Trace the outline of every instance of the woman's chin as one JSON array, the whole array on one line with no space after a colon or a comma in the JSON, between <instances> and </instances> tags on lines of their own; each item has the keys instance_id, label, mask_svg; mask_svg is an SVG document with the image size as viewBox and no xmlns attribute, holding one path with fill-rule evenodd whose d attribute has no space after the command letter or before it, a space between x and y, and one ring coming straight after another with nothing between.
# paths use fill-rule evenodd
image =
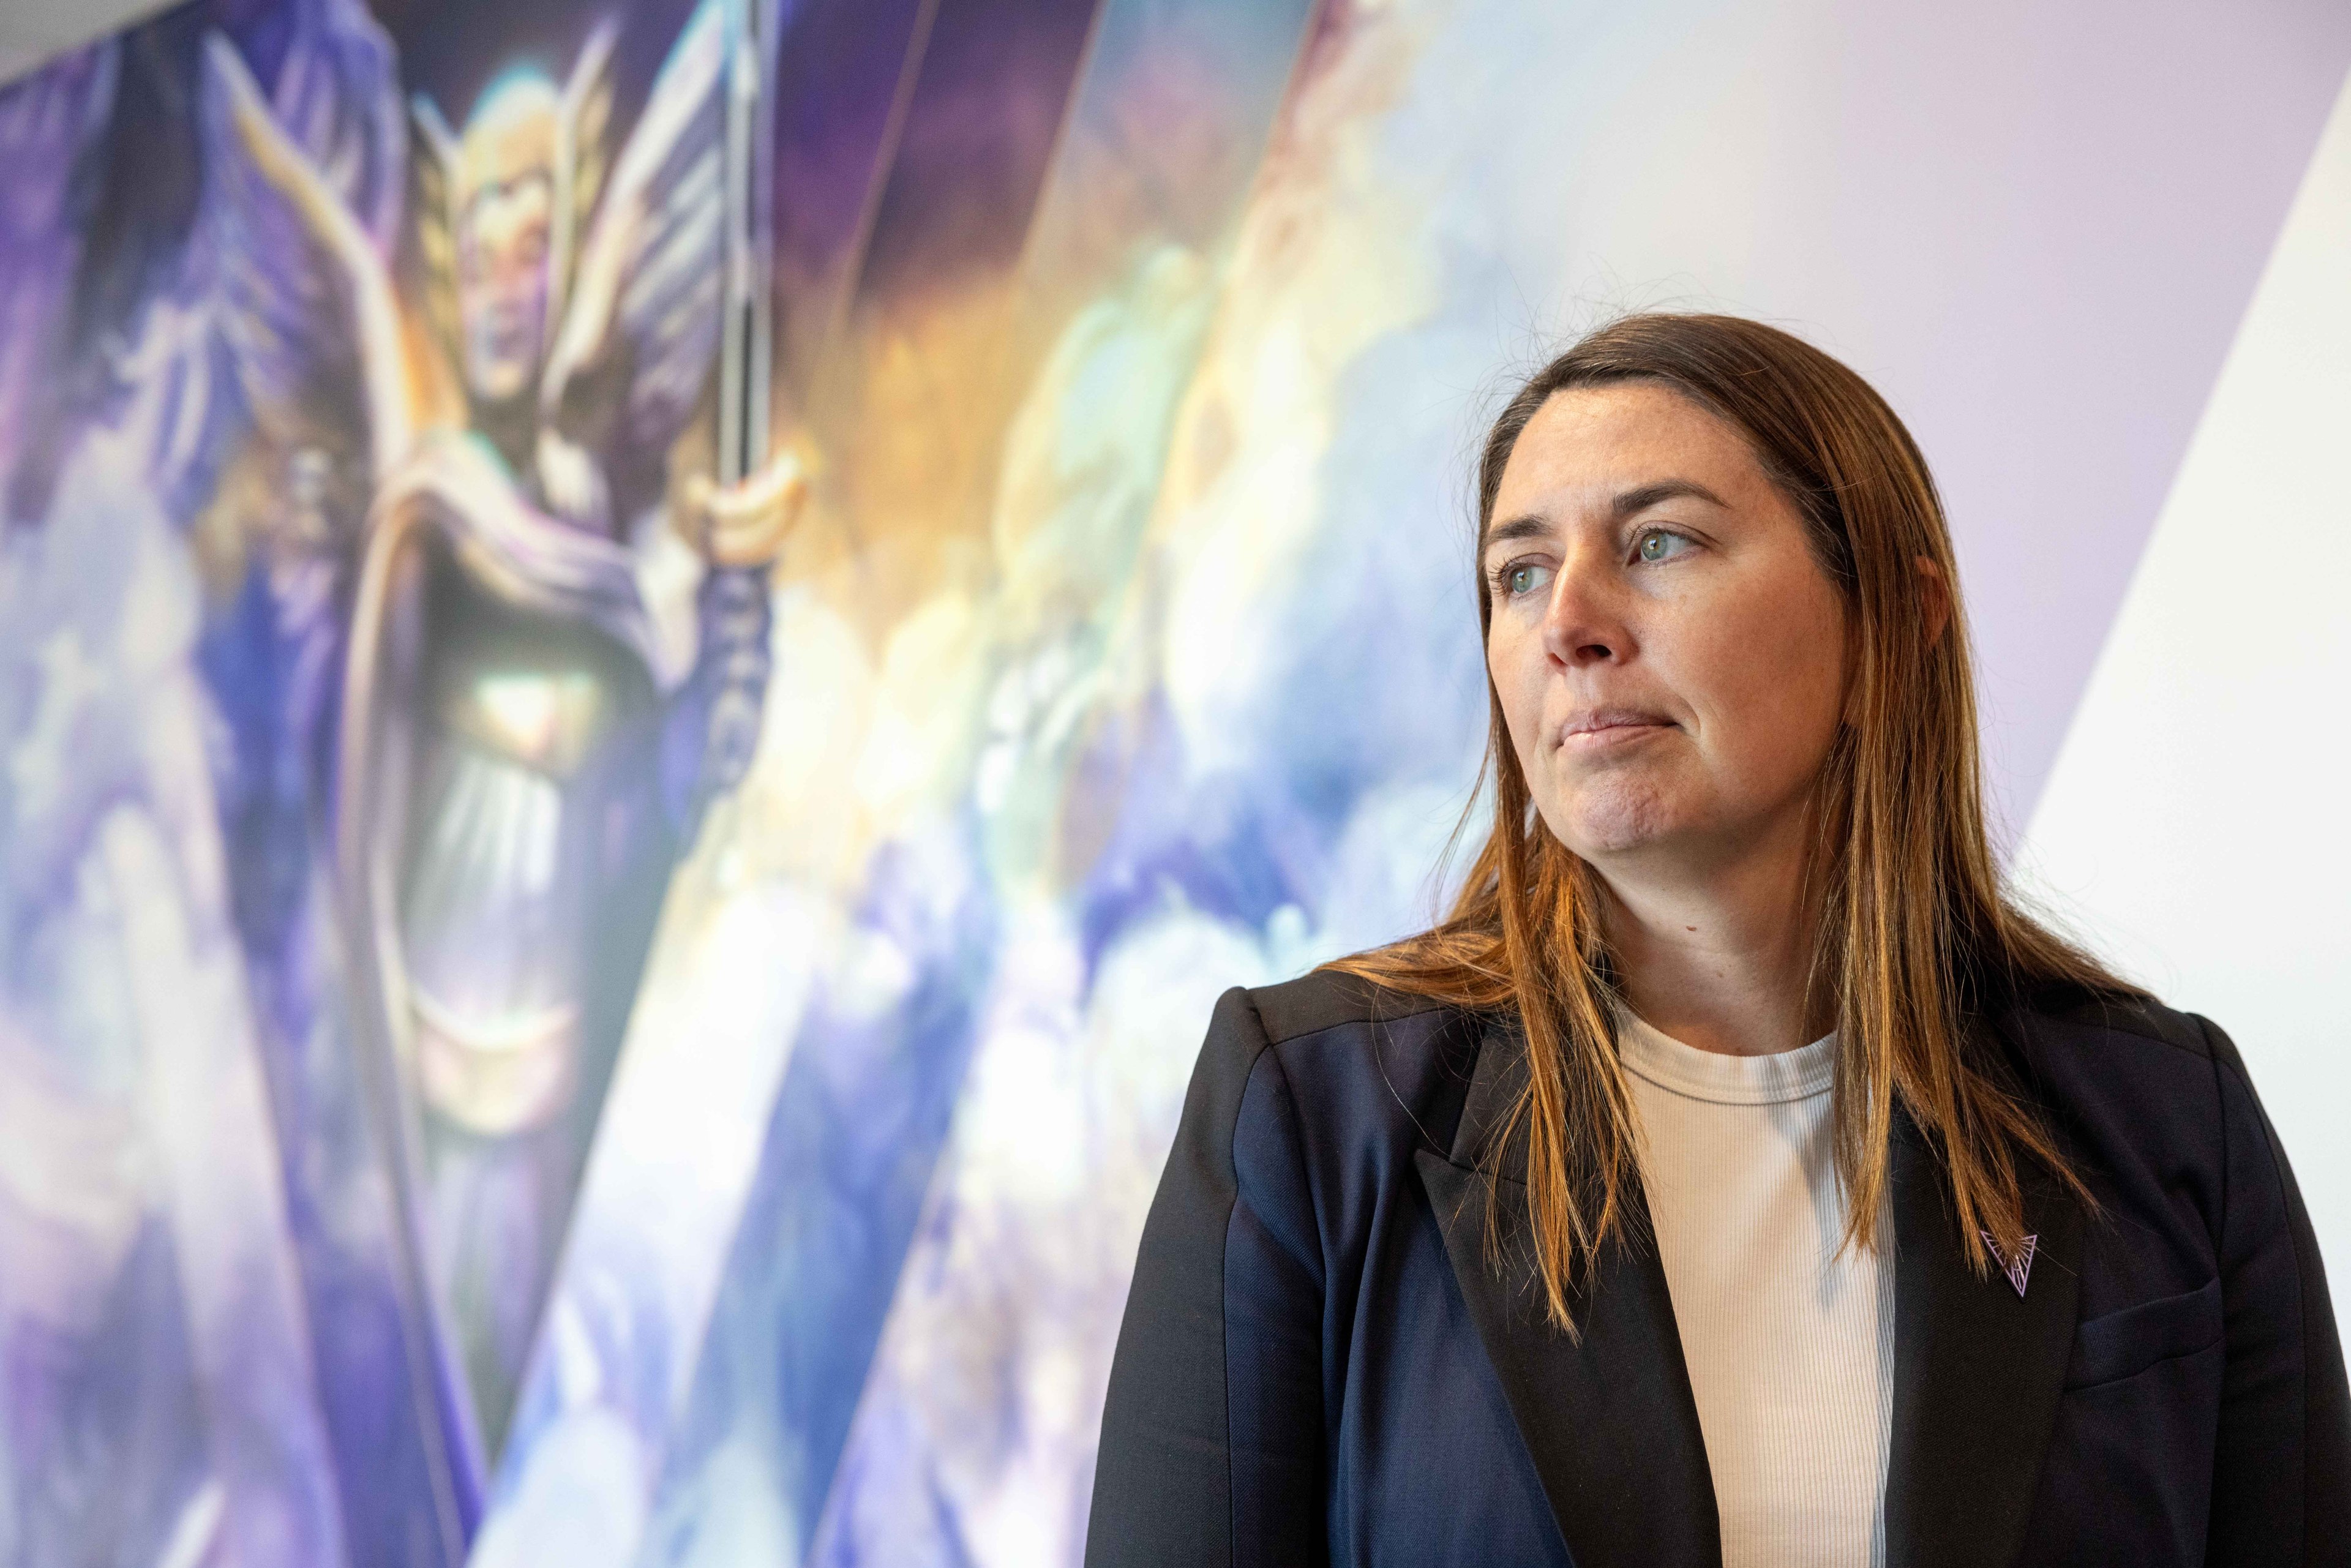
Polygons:
<instances>
[{"instance_id":1,"label":"woman's chin","mask_svg":"<svg viewBox=\"0 0 2351 1568\"><path fill-rule=\"evenodd\" d=\"M1687 813L1676 810L1672 800L1658 790L1618 787L1591 792L1562 810L1542 812L1554 835L1573 852L1589 861L1620 858L1659 849L1684 836L1689 824L1684 820Z\"/></svg>"}]
</instances>

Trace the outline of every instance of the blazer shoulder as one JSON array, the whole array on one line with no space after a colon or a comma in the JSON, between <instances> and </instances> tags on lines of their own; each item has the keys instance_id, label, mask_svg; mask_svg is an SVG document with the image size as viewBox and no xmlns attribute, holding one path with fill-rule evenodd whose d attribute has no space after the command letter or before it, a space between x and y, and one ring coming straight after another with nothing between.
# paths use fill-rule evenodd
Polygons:
<instances>
[{"instance_id":1,"label":"blazer shoulder","mask_svg":"<svg viewBox=\"0 0 2351 1568\"><path fill-rule=\"evenodd\" d=\"M1326 1179L1344 1184L1369 1172L1409 1169L1408 1151L1425 1144L1441 1155L1449 1149L1498 1019L1493 1013L1391 988L1344 972L1322 968L1281 984L1227 993L1224 1006L1245 1010L1225 1027L1245 1051L1269 1055L1308 1144L1328 1156Z\"/></svg>"},{"instance_id":2,"label":"blazer shoulder","mask_svg":"<svg viewBox=\"0 0 2351 1568\"><path fill-rule=\"evenodd\" d=\"M1245 993L1263 1027L1267 1043L1278 1045L1343 1025L1384 1025L1434 1012L1465 1012L1459 1006L1436 998L1399 991L1343 971L1322 968L1286 982L1247 989Z\"/></svg>"},{"instance_id":3,"label":"blazer shoulder","mask_svg":"<svg viewBox=\"0 0 2351 1568\"><path fill-rule=\"evenodd\" d=\"M2147 995L2092 991L2076 986L2044 990L2025 999L2028 1010L2053 1022L2161 1043L2209 1061L2216 1055L2216 1039L2224 1040L2216 1027L2199 1016L2175 1009Z\"/></svg>"}]
</instances>

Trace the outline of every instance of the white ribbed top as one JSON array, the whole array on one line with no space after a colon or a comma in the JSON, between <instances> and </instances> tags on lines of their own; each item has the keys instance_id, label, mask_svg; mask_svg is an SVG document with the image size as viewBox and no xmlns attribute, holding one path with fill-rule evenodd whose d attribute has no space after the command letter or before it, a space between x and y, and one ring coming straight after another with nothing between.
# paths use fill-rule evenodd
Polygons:
<instances>
[{"instance_id":1,"label":"white ribbed top","mask_svg":"<svg viewBox=\"0 0 2351 1568\"><path fill-rule=\"evenodd\" d=\"M1837 1256L1845 1209L1833 1165L1829 1119L1834 1036L1775 1056L1735 1057L1690 1048L1620 1012L1620 1048L1645 1134L1644 1181L1711 1471L1720 1519L1724 1568L1883 1568L1886 1559L1883 1500L1892 1404L1895 1305L1892 1246ZM1880 1213L1877 1234L1890 1243L1886 1217Z\"/></svg>"}]
</instances>

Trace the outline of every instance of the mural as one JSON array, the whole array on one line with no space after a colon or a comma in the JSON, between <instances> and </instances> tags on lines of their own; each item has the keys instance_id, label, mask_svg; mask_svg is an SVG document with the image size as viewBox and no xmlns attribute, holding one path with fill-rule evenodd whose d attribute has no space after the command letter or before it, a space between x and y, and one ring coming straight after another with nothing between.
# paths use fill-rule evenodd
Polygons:
<instances>
[{"instance_id":1,"label":"mural","mask_svg":"<svg viewBox=\"0 0 2351 1568\"><path fill-rule=\"evenodd\" d=\"M1531 5L1512 0L194 0L0 89L0 1559L29 1564L1074 1564L1102 1391L1137 1238L1213 997L1410 928L1474 779L1484 716L1460 488L1480 395L1590 291L1593 256L1627 281L1603 306L1694 298L1796 322L1881 382L1916 424L1951 498L1991 696L1997 787L2028 803L2351 51L2351 21L2103 47L2137 12L2112 5L2060 71L2038 7L1977 7L1962 37L1877 5ZM1959 132L1990 103L2013 146Z\"/></svg>"},{"instance_id":2,"label":"mural","mask_svg":"<svg viewBox=\"0 0 2351 1568\"><path fill-rule=\"evenodd\" d=\"M1311 24L1306 5L1199 1L499 6L194 4L58 62L0 95L8 181L0 452L8 489L5 974L0 1045L9 1127L40 1128L2 1186L8 1427L0 1536L13 1560L381 1563L885 1558L919 1515L868 1520L863 1498L929 1468L875 1367L907 1262L953 1213L939 1164L980 1042L1046 1032L1079 1052L1100 973L1200 988L1167 937L1192 924L1292 925L1344 807L1231 779L1203 796L1152 626L1165 612L1163 473L1196 391L1249 194ZM1099 1381L1132 1232L1196 1025L1168 1014L1143 1124L1103 1126L1126 1196L1081 1238L1065 1303L1091 1320L1081 1377ZM1092 1419L1061 1393L1045 1540L1075 1550ZM934 1554L978 1524L937 1495Z\"/></svg>"}]
</instances>

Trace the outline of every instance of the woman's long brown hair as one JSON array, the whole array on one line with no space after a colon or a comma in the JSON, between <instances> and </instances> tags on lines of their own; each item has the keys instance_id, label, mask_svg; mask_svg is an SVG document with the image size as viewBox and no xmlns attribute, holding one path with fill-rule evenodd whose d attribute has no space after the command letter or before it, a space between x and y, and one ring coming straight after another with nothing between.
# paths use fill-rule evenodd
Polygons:
<instances>
[{"instance_id":1,"label":"woman's long brown hair","mask_svg":"<svg viewBox=\"0 0 2351 1568\"><path fill-rule=\"evenodd\" d=\"M1971 668L1945 513L1927 465L1904 425L1870 386L1843 363L1789 334L1750 320L1714 315L1645 314L1623 318L1587 335L1527 381L1491 426L1478 469L1478 523L1481 540L1514 444L1538 409L1560 392L1632 382L1664 384L1737 427L1807 525L1815 557L1844 597L1852 642L1851 706L1817 782L1813 865L1821 912L1811 981L1837 1024L1832 1146L1848 1206L1844 1245L1872 1247L1887 1185L1896 1104L1908 1113L1941 1158L1962 1244L1979 1273L1991 1267L1980 1232L2012 1258L2024 1235L2019 1160L2030 1158L2088 1200L1982 1026L1999 1009L2043 986L2126 997L2138 992L2027 915L2004 893L1985 824ZM1626 1228L1639 1135L1614 1034L1614 975L1593 872L1540 823L1489 674L1492 827L1449 914L1434 930L1330 966L1401 991L1515 1015L1527 1056L1526 1087L1488 1147L1523 1149L1532 1251L1552 1322L1572 1333L1573 1284ZM1920 558L1934 563L1949 595L1949 620L1938 635L1921 592ZM1480 582L1480 631L1491 631L1490 591Z\"/></svg>"}]
</instances>

